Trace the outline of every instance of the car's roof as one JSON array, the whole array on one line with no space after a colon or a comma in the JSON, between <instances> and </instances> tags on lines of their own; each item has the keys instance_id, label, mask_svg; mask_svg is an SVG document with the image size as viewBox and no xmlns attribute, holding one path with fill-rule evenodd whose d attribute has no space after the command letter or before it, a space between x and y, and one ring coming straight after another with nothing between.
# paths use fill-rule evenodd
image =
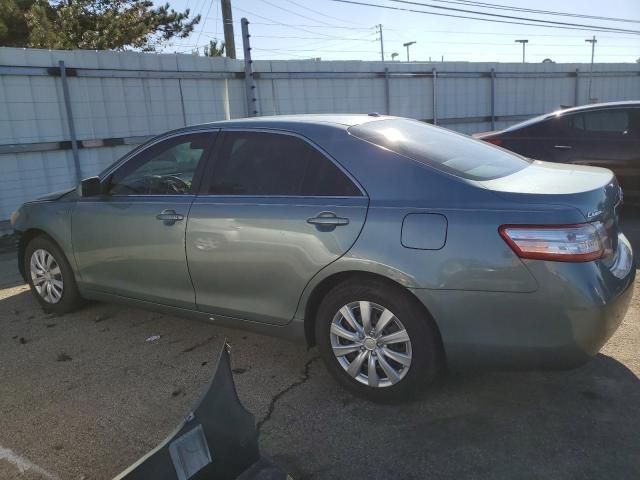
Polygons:
<instances>
[{"instance_id":1,"label":"car's roof","mask_svg":"<svg viewBox=\"0 0 640 480\"><path fill-rule=\"evenodd\" d=\"M518 130L524 127L529 126L548 119L578 112L602 110L625 107L640 108L640 101L618 101L614 102L607 102L584 105L557 110L530 118L510 126L503 130L505 132Z\"/></svg>"},{"instance_id":2,"label":"car's roof","mask_svg":"<svg viewBox=\"0 0 640 480\"><path fill-rule=\"evenodd\" d=\"M306 114L294 115L266 116L216 121L198 125L194 125L188 128L195 128L207 126L234 127L251 127L278 128L291 127L297 124L314 125L334 125L344 128L365 123L374 120L379 120L383 118L391 118L375 113L367 114Z\"/></svg>"},{"instance_id":3,"label":"car's roof","mask_svg":"<svg viewBox=\"0 0 640 480\"><path fill-rule=\"evenodd\" d=\"M616 101L614 102L607 102L592 104L584 105L562 109L552 112L555 114L564 114L579 111L586 111L590 110L611 108L624 107L640 107L640 101Z\"/></svg>"}]
</instances>

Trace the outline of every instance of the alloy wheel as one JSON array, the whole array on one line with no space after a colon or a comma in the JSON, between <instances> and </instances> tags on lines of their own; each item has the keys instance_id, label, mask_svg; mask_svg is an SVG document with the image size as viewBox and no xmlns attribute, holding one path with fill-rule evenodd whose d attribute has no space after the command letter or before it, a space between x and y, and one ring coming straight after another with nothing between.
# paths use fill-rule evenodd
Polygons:
<instances>
[{"instance_id":1,"label":"alloy wheel","mask_svg":"<svg viewBox=\"0 0 640 480\"><path fill-rule=\"evenodd\" d=\"M341 307L332 320L330 331L330 339L333 352L341 367L355 380L371 387L389 387L399 382L407 373L410 367L412 358L411 342L407 331L402 323L389 309L370 301L355 301Z\"/></svg>"},{"instance_id":2,"label":"alloy wheel","mask_svg":"<svg viewBox=\"0 0 640 480\"><path fill-rule=\"evenodd\" d=\"M61 300L64 290L64 286L61 269L57 262L51 253L43 249L38 249L33 252L30 261L30 273L33 286L42 299L46 302L52 304L56 304Z\"/></svg>"}]
</instances>

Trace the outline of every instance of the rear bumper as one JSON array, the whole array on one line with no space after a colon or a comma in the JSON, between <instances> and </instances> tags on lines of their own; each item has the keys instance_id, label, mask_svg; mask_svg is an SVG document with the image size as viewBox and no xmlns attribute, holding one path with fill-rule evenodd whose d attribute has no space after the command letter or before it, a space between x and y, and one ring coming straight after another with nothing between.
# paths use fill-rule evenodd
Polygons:
<instances>
[{"instance_id":1,"label":"rear bumper","mask_svg":"<svg viewBox=\"0 0 640 480\"><path fill-rule=\"evenodd\" d=\"M618 255L628 255L627 269L615 273L596 262L575 264L556 262L530 261L526 264L539 283L539 289L531 293L516 293L417 289L411 290L431 312L440 329L449 367L483 367L498 368L564 368L580 365L596 354L613 334L626 315L633 293L636 271L631 250L627 242Z\"/></svg>"}]
</instances>

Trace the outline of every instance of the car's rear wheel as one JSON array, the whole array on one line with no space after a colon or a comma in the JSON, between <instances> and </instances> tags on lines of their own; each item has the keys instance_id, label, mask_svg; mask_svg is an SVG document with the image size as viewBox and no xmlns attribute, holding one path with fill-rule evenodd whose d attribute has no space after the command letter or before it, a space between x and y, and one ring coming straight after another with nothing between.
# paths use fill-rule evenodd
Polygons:
<instances>
[{"instance_id":1,"label":"car's rear wheel","mask_svg":"<svg viewBox=\"0 0 640 480\"><path fill-rule=\"evenodd\" d=\"M82 305L82 300L79 294L72 269L60 248L50 239L43 235L33 238L27 245L24 258L24 267L32 293L39 302L45 311L61 314L67 313L77 309Z\"/></svg>"},{"instance_id":2,"label":"car's rear wheel","mask_svg":"<svg viewBox=\"0 0 640 480\"><path fill-rule=\"evenodd\" d=\"M410 398L422 390L436 378L442 362L439 338L432 319L410 294L402 289L382 281L372 281L365 284L344 283L333 288L321 302L316 320L316 340L321 354L330 371L338 381L356 394L375 401L396 401Z\"/></svg>"}]
</instances>

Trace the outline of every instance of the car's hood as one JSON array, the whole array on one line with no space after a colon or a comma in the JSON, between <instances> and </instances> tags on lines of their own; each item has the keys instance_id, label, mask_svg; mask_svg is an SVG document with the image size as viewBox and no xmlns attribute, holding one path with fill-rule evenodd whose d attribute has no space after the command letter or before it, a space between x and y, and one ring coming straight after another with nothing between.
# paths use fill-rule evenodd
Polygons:
<instances>
[{"instance_id":1,"label":"car's hood","mask_svg":"<svg viewBox=\"0 0 640 480\"><path fill-rule=\"evenodd\" d=\"M31 201L35 202L50 201L55 201L72 192L77 188L73 187L65 190L62 190L46 194Z\"/></svg>"}]
</instances>

